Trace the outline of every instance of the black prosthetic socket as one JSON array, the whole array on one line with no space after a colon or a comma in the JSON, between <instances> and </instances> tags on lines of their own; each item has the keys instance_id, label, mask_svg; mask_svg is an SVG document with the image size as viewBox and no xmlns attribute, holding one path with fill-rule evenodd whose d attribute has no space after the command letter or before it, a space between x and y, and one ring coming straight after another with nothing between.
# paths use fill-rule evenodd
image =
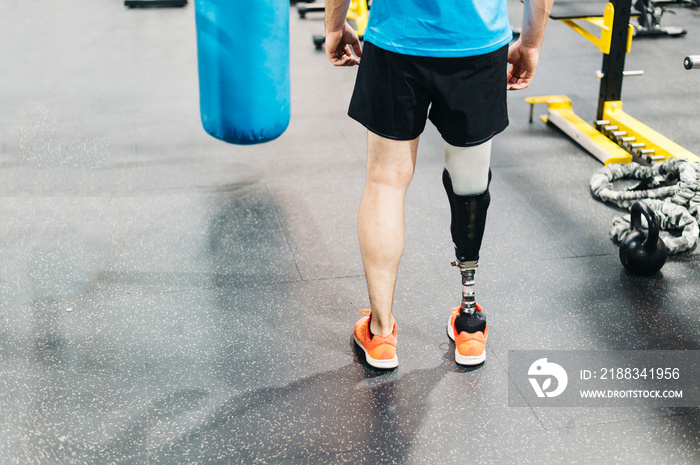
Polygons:
<instances>
[{"instance_id":1,"label":"black prosthetic socket","mask_svg":"<svg viewBox=\"0 0 700 465\"><path fill-rule=\"evenodd\" d=\"M461 262L478 261L486 220L486 216L490 201L490 193L488 187L485 192L475 195L462 196L454 193L451 178L446 168L443 172L443 184L448 196L451 212L451 233L455 249L457 261ZM489 170L489 185L491 178L491 174Z\"/></svg>"},{"instance_id":2,"label":"black prosthetic socket","mask_svg":"<svg viewBox=\"0 0 700 465\"><path fill-rule=\"evenodd\" d=\"M480 331L485 333L486 325L486 319L482 312L477 311L472 313L464 312L460 313L455 320L455 327L458 334L464 331L468 333L474 333Z\"/></svg>"}]
</instances>

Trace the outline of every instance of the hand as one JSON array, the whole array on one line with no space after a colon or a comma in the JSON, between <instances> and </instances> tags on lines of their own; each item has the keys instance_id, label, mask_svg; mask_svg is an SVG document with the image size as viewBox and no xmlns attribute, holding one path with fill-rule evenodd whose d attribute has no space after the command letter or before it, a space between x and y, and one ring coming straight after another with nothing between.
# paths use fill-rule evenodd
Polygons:
<instances>
[{"instance_id":1,"label":"hand","mask_svg":"<svg viewBox=\"0 0 700 465\"><path fill-rule=\"evenodd\" d=\"M519 39L509 47L508 56L508 62L512 65L507 73L507 90L520 90L529 86L535 74L539 58L539 48L525 47Z\"/></svg>"},{"instance_id":2,"label":"hand","mask_svg":"<svg viewBox=\"0 0 700 465\"><path fill-rule=\"evenodd\" d=\"M334 66L353 66L359 64L362 52L359 38L356 33L346 21L341 30L333 31L326 30L325 45L326 55Z\"/></svg>"}]
</instances>

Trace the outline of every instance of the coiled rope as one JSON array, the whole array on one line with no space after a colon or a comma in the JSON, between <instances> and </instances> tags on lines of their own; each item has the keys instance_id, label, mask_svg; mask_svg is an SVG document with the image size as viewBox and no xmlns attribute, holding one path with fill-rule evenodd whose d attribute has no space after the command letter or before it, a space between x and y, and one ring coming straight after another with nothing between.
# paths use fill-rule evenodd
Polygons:
<instances>
[{"instance_id":1,"label":"coiled rope","mask_svg":"<svg viewBox=\"0 0 700 465\"><path fill-rule=\"evenodd\" d=\"M647 204L656 215L660 231L670 232L661 236L670 254L676 254L692 250L697 244L700 233L700 174L700 164L676 157L650 166L644 166L637 163L613 164L603 167L592 176L590 186L593 195L606 202L612 203L628 210L635 201L640 200ZM630 215L613 218L611 236L621 243L630 232ZM613 189L613 182L621 179L635 179L642 182L632 190L618 191ZM680 236L669 233L680 231ZM642 218L643 226L646 221Z\"/></svg>"}]
</instances>

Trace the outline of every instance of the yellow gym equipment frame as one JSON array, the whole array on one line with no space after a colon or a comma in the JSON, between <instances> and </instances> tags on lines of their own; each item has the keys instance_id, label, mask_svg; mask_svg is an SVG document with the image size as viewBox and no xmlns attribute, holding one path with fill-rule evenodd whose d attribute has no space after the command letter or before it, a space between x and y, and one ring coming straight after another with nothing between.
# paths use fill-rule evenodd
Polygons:
<instances>
[{"instance_id":1,"label":"yellow gym equipment frame","mask_svg":"<svg viewBox=\"0 0 700 465\"><path fill-rule=\"evenodd\" d=\"M367 0L352 0L348 10L347 17L348 20L354 21L355 25L355 31L359 36L363 36L369 19L369 11L367 5Z\"/></svg>"},{"instance_id":2,"label":"yellow gym equipment frame","mask_svg":"<svg viewBox=\"0 0 700 465\"><path fill-rule=\"evenodd\" d=\"M598 47L604 55L597 113L594 126L581 119L572 109L571 101L566 95L556 95L529 97L524 100L530 104L530 123L533 118L533 109L535 104L547 104L547 114L540 116L543 122L555 125L595 157L606 165L612 163L627 163L634 161L646 164L666 160L672 157L683 158L693 162L700 162L699 157L640 122L623 111L620 97L624 67L625 54L630 52L634 27L629 24L631 5L631 0L611 0L606 6L602 17L585 14L567 13L560 15L553 13L549 17L563 22ZM585 21L601 28L600 39L579 25L575 21Z\"/></svg>"}]
</instances>

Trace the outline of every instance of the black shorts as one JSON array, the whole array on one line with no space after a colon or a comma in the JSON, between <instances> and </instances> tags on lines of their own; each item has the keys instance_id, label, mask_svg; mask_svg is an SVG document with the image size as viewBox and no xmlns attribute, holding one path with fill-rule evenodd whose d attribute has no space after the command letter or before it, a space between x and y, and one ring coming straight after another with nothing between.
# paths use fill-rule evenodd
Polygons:
<instances>
[{"instance_id":1,"label":"black shorts","mask_svg":"<svg viewBox=\"0 0 700 465\"><path fill-rule=\"evenodd\" d=\"M382 49L366 41L365 43L348 114L371 131L386 138L398 140L412 140L418 137L424 129L427 117L436 126L445 141L455 146L466 147L486 142L508 126L507 104L506 100L507 84L506 71L508 46L487 54L469 57L443 58L404 55Z\"/></svg>"}]
</instances>

